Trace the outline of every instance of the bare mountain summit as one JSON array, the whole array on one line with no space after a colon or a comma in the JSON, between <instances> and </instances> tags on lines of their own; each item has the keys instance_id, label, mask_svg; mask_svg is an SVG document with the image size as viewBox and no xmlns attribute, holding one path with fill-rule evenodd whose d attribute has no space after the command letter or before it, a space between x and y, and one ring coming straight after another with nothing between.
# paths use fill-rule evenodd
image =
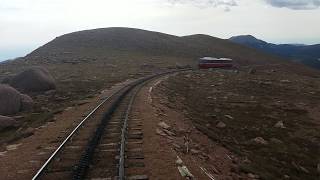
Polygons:
<instances>
[{"instance_id":1,"label":"bare mountain summit","mask_svg":"<svg viewBox=\"0 0 320 180\"><path fill-rule=\"evenodd\" d=\"M203 56L209 56L230 57L236 59L239 64L258 64L275 63L275 57L225 40L206 35L177 36L156 32L130 28L104 28L102 29L86 30L63 35L54 39L54 40L37 49L28 55L27 56L28 59L35 59L53 61L61 61L88 60L121 53L138 54L142 54L145 56L164 56L190 58L194 59Z\"/></svg>"}]
</instances>

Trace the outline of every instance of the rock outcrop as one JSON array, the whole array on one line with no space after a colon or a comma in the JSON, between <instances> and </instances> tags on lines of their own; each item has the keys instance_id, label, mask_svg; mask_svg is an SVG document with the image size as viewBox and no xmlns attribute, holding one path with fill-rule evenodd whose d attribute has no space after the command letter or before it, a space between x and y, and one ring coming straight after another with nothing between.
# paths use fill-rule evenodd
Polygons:
<instances>
[{"instance_id":1,"label":"rock outcrop","mask_svg":"<svg viewBox=\"0 0 320 180\"><path fill-rule=\"evenodd\" d=\"M39 67L33 67L20 73L10 79L9 84L13 87L23 92L40 92L55 89L56 86L53 78L50 74L45 68Z\"/></svg>"},{"instance_id":2,"label":"rock outcrop","mask_svg":"<svg viewBox=\"0 0 320 180\"><path fill-rule=\"evenodd\" d=\"M21 94L21 106L20 110L23 111L28 111L32 110L34 103L33 99L29 96L24 94Z\"/></svg>"},{"instance_id":3,"label":"rock outcrop","mask_svg":"<svg viewBox=\"0 0 320 180\"><path fill-rule=\"evenodd\" d=\"M22 94L12 87L11 87L7 85L0 84L0 115L12 115L17 113L21 111L28 111L32 109L34 103L31 97L27 95L23 94Z\"/></svg>"},{"instance_id":4,"label":"rock outcrop","mask_svg":"<svg viewBox=\"0 0 320 180\"><path fill-rule=\"evenodd\" d=\"M4 129L14 127L17 123L17 122L14 118L3 116L0 115L0 131Z\"/></svg>"},{"instance_id":5,"label":"rock outcrop","mask_svg":"<svg viewBox=\"0 0 320 180\"><path fill-rule=\"evenodd\" d=\"M20 111L21 105L21 94L15 89L9 86L5 85L0 85L0 115L7 115L14 114Z\"/></svg>"}]
</instances>

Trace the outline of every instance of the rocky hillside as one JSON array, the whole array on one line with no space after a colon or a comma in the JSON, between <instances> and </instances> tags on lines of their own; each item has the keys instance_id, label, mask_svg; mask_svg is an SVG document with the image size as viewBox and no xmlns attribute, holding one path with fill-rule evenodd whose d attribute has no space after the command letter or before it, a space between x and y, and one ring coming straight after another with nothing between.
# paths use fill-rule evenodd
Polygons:
<instances>
[{"instance_id":1,"label":"rocky hillside","mask_svg":"<svg viewBox=\"0 0 320 180\"><path fill-rule=\"evenodd\" d=\"M276 62L275 57L254 50L228 41L206 35L193 35L180 37L162 33L130 28L105 28L103 29L98 29L76 32L60 36L56 38L52 41L37 49L28 55L27 56L28 59L34 59L51 61L77 61L81 60L85 61L121 53L136 54L142 54L148 56L159 56L180 57L192 59L189 63L195 63L195 59L202 56L207 56L230 57L235 59L240 64L257 64L274 63Z\"/></svg>"},{"instance_id":2,"label":"rocky hillside","mask_svg":"<svg viewBox=\"0 0 320 180\"><path fill-rule=\"evenodd\" d=\"M299 180L303 179L314 180L319 179L320 167L319 151L320 145L319 137L320 123L319 119L320 87L319 78L312 78L285 73L274 67L252 73L225 71L197 71L182 73L176 76L171 77L165 82L160 85L159 89L168 102L164 101L169 108L182 113L192 121L194 126L216 142L225 147L237 156L231 160L236 163L239 170L234 169L234 173L250 177L245 179L259 179L263 180L282 179ZM213 146L212 151L217 148Z\"/></svg>"}]
</instances>

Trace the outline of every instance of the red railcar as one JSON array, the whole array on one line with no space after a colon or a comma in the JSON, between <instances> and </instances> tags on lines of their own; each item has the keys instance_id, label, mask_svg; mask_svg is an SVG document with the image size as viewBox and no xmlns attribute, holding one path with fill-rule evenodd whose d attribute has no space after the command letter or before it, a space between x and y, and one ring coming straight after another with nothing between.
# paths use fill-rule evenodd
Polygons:
<instances>
[{"instance_id":1,"label":"red railcar","mask_svg":"<svg viewBox=\"0 0 320 180\"><path fill-rule=\"evenodd\" d=\"M203 69L218 68L229 68L233 67L233 60L228 58L218 58L208 57L204 57L199 59L199 65L198 63L199 69Z\"/></svg>"}]
</instances>

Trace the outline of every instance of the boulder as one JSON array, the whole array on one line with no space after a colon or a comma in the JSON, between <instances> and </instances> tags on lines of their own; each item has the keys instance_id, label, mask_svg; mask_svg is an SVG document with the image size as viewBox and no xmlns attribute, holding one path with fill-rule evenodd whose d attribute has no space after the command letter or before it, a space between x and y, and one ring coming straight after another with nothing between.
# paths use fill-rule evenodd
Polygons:
<instances>
[{"instance_id":1,"label":"boulder","mask_svg":"<svg viewBox=\"0 0 320 180\"><path fill-rule=\"evenodd\" d=\"M219 121L216 126L218 128L225 128L226 126L226 124L224 122L220 121Z\"/></svg>"},{"instance_id":2,"label":"boulder","mask_svg":"<svg viewBox=\"0 0 320 180\"><path fill-rule=\"evenodd\" d=\"M249 69L248 73L251 74L255 74L256 73L256 69L252 68L250 69Z\"/></svg>"},{"instance_id":3,"label":"boulder","mask_svg":"<svg viewBox=\"0 0 320 180\"><path fill-rule=\"evenodd\" d=\"M0 82L3 84L8 84L10 81L12 77L13 76L7 76Z\"/></svg>"},{"instance_id":4,"label":"boulder","mask_svg":"<svg viewBox=\"0 0 320 180\"><path fill-rule=\"evenodd\" d=\"M23 94L21 94L21 109L19 110L24 111L28 111L32 110L34 102L33 101L31 97L27 95Z\"/></svg>"},{"instance_id":5,"label":"boulder","mask_svg":"<svg viewBox=\"0 0 320 180\"><path fill-rule=\"evenodd\" d=\"M159 126L164 129L169 129L170 127L170 126L166 124L166 123L162 121L163 122L159 122L158 125Z\"/></svg>"},{"instance_id":6,"label":"boulder","mask_svg":"<svg viewBox=\"0 0 320 180\"><path fill-rule=\"evenodd\" d=\"M7 128L15 127L17 125L17 121L13 118L5 116L1 116L0 114L0 131Z\"/></svg>"},{"instance_id":7,"label":"boulder","mask_svg":"<svg viewBox=\"0 0 320 180\"><path fill-rule=\"evenodd\" d=\"M0 85L0 115L10 115L19 112L21 105L21 95L18 91L11 87L6 85Z\"/></svg>"},{"instance_id":8,"label":"boulder","mask_svg":"<svg viewBox=\"0 0 320 180\"><path fill-rule=\"evenodd\" d=\"M26 70L18 74L12 78L11 79L9 83L11 86L23 92L40 92L55 89L55 83L53 78L47 70L41 67L33 67L31 68Z\"/></svg>"},{"instance_id":9,"label":"boulder","mask_svg":"<svg viewBox=\"0 0 320 180\"><path fill-rule=\"evenodd\" d=\"M257 137L253 139L253 143L254 142L258 144L264 145L268 145L268 143L264 138L260 137Z\"/></svg>"},{"instance_id":10,"label":"boulder","mask_svg":"<svg viewBox=\"0 0 320 180\"><path fill-rule=\"evenodd\" d=\"M273 126L276 128L285 128L283 121L279 121Z\"/></svg>"}]
</instances>

